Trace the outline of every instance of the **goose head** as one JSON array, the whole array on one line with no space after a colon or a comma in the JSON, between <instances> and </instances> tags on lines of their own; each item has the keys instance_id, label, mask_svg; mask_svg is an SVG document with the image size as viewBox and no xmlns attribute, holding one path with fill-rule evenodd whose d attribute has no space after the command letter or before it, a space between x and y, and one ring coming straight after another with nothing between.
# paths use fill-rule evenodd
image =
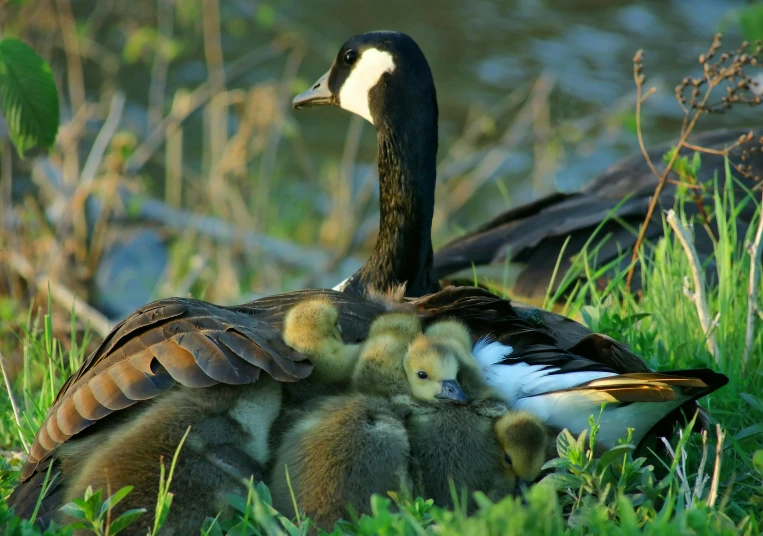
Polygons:
<instances>
[{"instance_id":1,"label":"goose head","mask_svg":"<svg viewBox=\"0 0 763 536\"><path fill-rule=\"evenodd\" d=\"M365 266L339 286L338 290L363 295L370 286L385 292L405 283L407 296L419 296L440 290L432 265L431 229L436 176L437 134L437 102L433 78L424 54L414 40L401 32L377 31L356 35L342 45L329 70L306 91L296 96L293 101L295 108L315 106L337 106L363 117L376 128L377 134L380 193L380 227L376 246Z\"/></svg>"}]
</instances>

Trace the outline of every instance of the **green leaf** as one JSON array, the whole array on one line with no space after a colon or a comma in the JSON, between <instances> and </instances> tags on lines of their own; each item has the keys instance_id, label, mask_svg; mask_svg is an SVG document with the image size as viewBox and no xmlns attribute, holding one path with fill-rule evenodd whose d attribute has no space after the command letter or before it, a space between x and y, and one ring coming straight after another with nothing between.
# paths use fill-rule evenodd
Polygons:
<instances>
[{"instance_id":1,"label":"green leaf","mask_svg":"<svg viewBox=\"0 0 763 536\"><path fill-rule=\"evenodd\" d=\"M86 519L86 514L82 507L76 503L76 501L68 503L61 507L60 510L61 511L69 516L73 517L77 519Z\"/></svg>"},{"instance_id":2,"label":"green leaf","mask_svg":"<svg viewBox=\"0 0 763 536\"><path fill-rule=\"evenodd\" d=\"M107 511L111 509L115 506L131 491L134 487L129 485L122 488L110 497L105 500L101 506L99 516L102 517L106 514Z\"/></svg>"},{"instance_id":3,"label":"green leaf","mask_svg":"<svg viewBox=\"0 0 763 536\"><path fill-rule=\"evenodd\" d=\"M598 465L599 471L603 470L613 463L621 461L626 454L634 450L634 446L629 444L625 444L616 446L606 452L599 458Z\"/></svg>"},{"instance_id":4,"label":"green leaf","mask_svg":"<svg viewBox=\"0 0 763 536\"><path fill-rule=\"evenodd\" d=\"M272 496L270 491L266 485L262 482L258 482L256 485L256 491L261 500L267 505L270 506L272 505Z\"/></svg>"},{"instance_id":5,"label":"green leaf","mask_svg":"<svg viewBox=\"0 0 763 536\"><path fill-rule=\"evenodd\" d=\"M756 451L753 455L753 464L757 472L763 477L763 449Z\"/></svg>"},{"instance_id":6,"label":"green leaf","mask_svg":"<svg viewBox=\"0 0 763 536\"><path fill-rule=\"evenodd\" d=\"M694 154L692 159L691 170L693 178L697 178L696 177L701 167L701 157L700 152L696 151Z\"/></svg>"},{"instance_id":7,"label":"green leaf","mask_svg":"<svg viewBox=\"0 0 763 536\"><path fill-rule=\"evenodd\" d=\"M542 470L555 469L565 469L569 468L570 464L569 460L564 458L555 458L548 461L542 466Z\"/></svg>"},{"instance_id":8,"label":"green leaf","mask_svg":"<svg viewBox=\"0 0 763 536\"><path fill-rule=\"evenodd\" d=\"M49 148L54 145L60 123L58 93L50 67L45 60L35 53L33 49L17 39L7 38L0 40L0 106L7 122L11 139L22 159L26 151L37 146Z\"/></svg>"},{"instance_id":9,"label":"green leaf","mask_svg":"<svg viewBox=\"0 0 763 536\"><path fill-rule=\"evenodd\" d=\"M569 458L570 449L575 445L576 440L569 431L569 430L565 428L558 434L556 444L558 453L560 458Z\"/></svg>"},{"instance_id":10,"label":"green leaf","mask_svg":"<svg viewBox=\"0 0 763 536\"><path fill-rule=\"evenodd\" d=\"M108 534L115 535L136 521L142 514L146 512L146 508L140 508L136 509L132 509L128 510L123 513L109 525L109 530Z\"/></svg>"},{"instance_id":11,"label":"green leaf","mask_svg":"<svg viewBox=\"0 0 763 536\"><path fill-rule=\"evenodd\" d=\"M560 490L571 488L575 489L580 487L584 483L584 479L579 476L566 473L553 473L544 477L539 483L539 485L544 485L551 486L553 489Z\"/></svg>"}]
</instances>

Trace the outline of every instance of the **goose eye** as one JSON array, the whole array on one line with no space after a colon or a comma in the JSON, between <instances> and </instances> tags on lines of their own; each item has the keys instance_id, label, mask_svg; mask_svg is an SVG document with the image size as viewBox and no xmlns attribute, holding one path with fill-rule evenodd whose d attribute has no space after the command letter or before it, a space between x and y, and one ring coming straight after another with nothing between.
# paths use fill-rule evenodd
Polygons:
<instances>
[{"instance_id":1,"label":"goose eye","mask_svg":"<svg viewBox=\"0 0 763 536\"><path fill-rule=\"evenodd\" d=\"M357 55L358 56L356 51L351 49L351 50L346 51L342 59L345 65L350 66L354 64L357 59Z\"/></svg>"},{"instance_id":2,"label":"goose eye","mask_svg":"<svg viewBox=\"0 0 763 536\"><path fill-rule=\"evenodd\" d=\"M512 464L512 460L510 456L506 451L504 454L504 460L507 465L511 466Z\"/></svg>"},{"instance_id":3,"label":"goose eye","mask_svg":"<svg viewBox=\"0 0 763 536\"><path fill-rule=\"evenodd\" d=\"M428 378L428 374L425 371L421 370L423 371L418 371L417 374L418 378L424 380Z\"/></svg>"}]
</instances>

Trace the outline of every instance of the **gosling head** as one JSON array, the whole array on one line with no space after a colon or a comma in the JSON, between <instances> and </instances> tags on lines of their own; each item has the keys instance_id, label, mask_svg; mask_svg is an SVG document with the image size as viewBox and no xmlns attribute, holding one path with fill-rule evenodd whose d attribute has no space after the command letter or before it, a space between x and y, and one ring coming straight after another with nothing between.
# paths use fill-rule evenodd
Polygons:
<instances>
[{"instance_id":1,"label":"gosling head","mask_svg":"<svg viewBox=\"0 0 763 536\"><path fill-rule=\"evenodd\" d=\"M422 331L421 322L418 316L409 313L397 312L393 312L383 314L377 317L372 324L369 330L368 338L372 338L384 334L393 336L399 339L406 344L414 340Z\"/></svg>"},{"instance_id":2,"label":"gosling head","mask_svg":"<svg viewBox=\"0 0 763 536\"><path fill-rule=\"evenodd\" d=\"M303 301L291 308L285 317L283 331L285 340L290 346L310 348L316 344L316 339L333 339L342 342L341 328L339 324L339 312L335 305L327 299L318 298Z\"/></svg>"},{"instance_id":3,"label":"gosling head","mask_svg":"<svg viewBox=\"0 0 763 536\"><path fill-rule=\"evenodd\" d=\"M513 482L519 479L528 482L534 481L539 475L546 460L546 455L549 439L545 426L536 416L527 412L517 411L509 411L497 420L495 424L495 431L498 442L502 450L502 465L506 478Z\"/></svg>"},{"instance_id":4,"label":"gosling head","mask_svg":"<svg viewBox=\"0 0 763 536\"><path fill-rule=\"evenodd\" d=\"M471 354L472 346L472 340L471 335L467 327L461 321L454 319L448 319L436 322L428 326L425 332L427 336L438 340L450 342L454 344L458 344L461 350L467 354Z\"/></svg>"},{"instance_id":5,"label":"gosling head","mask_svg":"<svg viewBox=\"0 0 763 536\"><path fill-rule=\"evenodd\" d=\"M460 363L451 346L433 341L428 337L420 335L409 345L404 362L404 369L414 398L427 402L450 401L462 404L470 403L470 399L462 389L457 379Z\"/></svg>"}]
</instances>

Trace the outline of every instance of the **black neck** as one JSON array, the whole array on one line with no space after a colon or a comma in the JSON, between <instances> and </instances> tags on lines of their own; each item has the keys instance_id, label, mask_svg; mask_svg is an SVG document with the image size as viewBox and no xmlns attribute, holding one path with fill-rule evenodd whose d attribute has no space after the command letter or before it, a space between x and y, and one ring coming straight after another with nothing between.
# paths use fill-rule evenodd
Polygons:
<instances>
[{"instance_id":1,"label":"black neck","mask_svg":"<svg viewBox=\"0 0 763 536\"><path fill-rule=\"evenodd\" d=\"M344 290L353 293L362 293L371 286L383 293L402 283L406 283L406 296L416 297L440 290L433 268L433 254L431 236L436 177L437 131L437 112L435 99L432 113L427 113L426 106L422 106L413 114L399 114L398 121L389 120L377 125L378 159L380 190L380 227L376 246L367 262L348 282Z\"/></svg>"}]
</instances>

